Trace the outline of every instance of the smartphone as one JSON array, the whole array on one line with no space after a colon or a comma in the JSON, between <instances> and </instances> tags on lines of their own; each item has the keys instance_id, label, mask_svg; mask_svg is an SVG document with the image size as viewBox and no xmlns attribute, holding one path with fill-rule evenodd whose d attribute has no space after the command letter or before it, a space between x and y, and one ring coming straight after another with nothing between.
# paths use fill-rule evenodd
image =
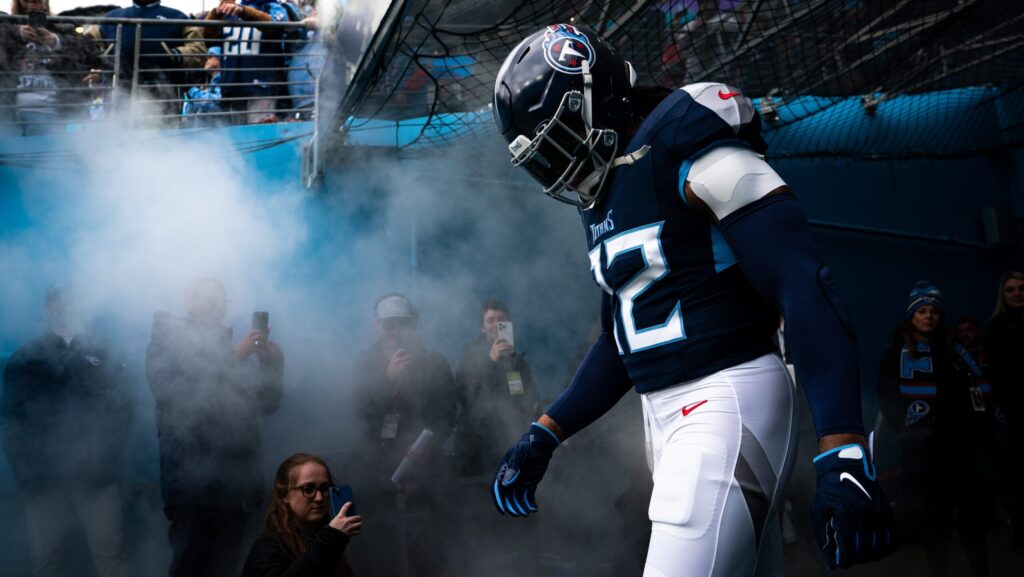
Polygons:
<instances>
[{"instance_id":1,"label":"smartphone","mask_svg":"<svg viewBox=\"0 0 1024 577\"><path fill-rule=\"evenodd\" d=\"M44 28L47 24L47 15L44 11L35 10L27 12L29 26L37 28Z\"/></svg>"},{"instance_id":2,"label":"smartphone","mask_svg":"<svg viewBox=\"0 0 1024 577\"><path fill-rule=\"evenodd\" d=\"M252 319L252 329L259 331L265 335L269 332L269 313L266 311L254 311Z\"/></svg>"},{"instance_id":3,"label":"smartphone","mask_svg":"<svg viewBox=\"0 0 1024 577\"><path fill-rule=\"evenodd\" d=\"M502 321L497 323L497 337L506 340L514 349L513 329L513 325L511 321Z\"/></svg>"},{"instance_id":4,"label":"smartphone","mask_svg":"<svg viewBox=\"0 0 1024 577\"><path fill-rule=\"evenodd\" d=\"M356 508L351 487L348 485L334 485L329 489L329 493L331 509L331 519L337 516L343 506L347 502L351 502L352 504L347 512L347 516L353 516L357 515Z\"/></svg>"}]
</instances>

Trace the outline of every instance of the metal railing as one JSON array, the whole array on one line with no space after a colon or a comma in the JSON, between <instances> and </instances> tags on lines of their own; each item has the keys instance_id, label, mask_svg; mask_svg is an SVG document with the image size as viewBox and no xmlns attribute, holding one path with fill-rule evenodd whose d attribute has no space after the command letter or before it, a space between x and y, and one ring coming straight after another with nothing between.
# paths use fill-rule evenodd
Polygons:
<instances>
[{"instance_id":1,"label":"metal railing","mask_svg":"<svg viewBox=\"0 0 1024 577\"><path fill-rule=\"evenodd\" d=\"M0 19L0 41L17 48L0 61L0 136L64 131L65 127L122 118L139 127L211 126L307 120L317 117L320 75L326 54L318 38L301 23L210 20L169 20L75 17L49 17L46 29L29 28L27 16L4 16Z\"/></svg>"}]
</instances>

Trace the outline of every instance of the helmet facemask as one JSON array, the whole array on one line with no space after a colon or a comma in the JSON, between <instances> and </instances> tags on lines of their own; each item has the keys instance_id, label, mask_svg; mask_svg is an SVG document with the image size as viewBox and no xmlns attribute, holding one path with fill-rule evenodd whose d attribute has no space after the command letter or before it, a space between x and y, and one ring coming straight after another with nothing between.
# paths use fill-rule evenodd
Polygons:
<instances>
[{"instance_id":1,"label":"helmet facemask","mask_svg":"<svg viewBox=\"0 0 1024 577\"><path fill-rule=\"evenodd\" d=\"M591 77L588 63L583 61L583 91L573 90L566 92L552 118L541 124L533 139L521 134L509 145L513 166L522 166L544 185L544 193L558 201L586 209L596 204L606 178L618 151L618 135L615 130L594 128L592 121Z\"/></svg>"}]
</instances>

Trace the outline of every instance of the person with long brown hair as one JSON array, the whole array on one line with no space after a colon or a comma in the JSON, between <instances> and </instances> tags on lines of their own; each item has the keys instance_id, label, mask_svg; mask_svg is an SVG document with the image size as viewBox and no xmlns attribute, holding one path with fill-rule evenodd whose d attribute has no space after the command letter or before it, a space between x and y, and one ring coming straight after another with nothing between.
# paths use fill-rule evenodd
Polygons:
<instances>
[{"instance_id":1,"label":"person with long brown hair","mask_svg":"<svg viewBox=\"0 0 1024 577\"><path fill-rule=\"evenodd\" d=\"M297 453L286 459L277 469L263 533L255 542L250 550L242 573L242 577L352 577L353 573L344 556L344 551L351 537L361 534L362 516L348 516L352 503L345 503L337 515L329 519L330 510L328 492L334 481L327 465L320 457L305 453Z\"/></svg>"},{"instance_id":2,"label":"person with long brown hair","mask_svg":"<svg viewBox=\"0 0 1024 577\"><path fill-rule=\"evenodd\" d=\"M985 332L984 345L991 376L1000 393L1000 402L1006 414L1006 446L1016 448L1024 441L1024 272L1008 271L1000 280L994 313ZM1024 500L1015 487L1005 487L1004 491L1014 547L1024 548Z\"/></svg>"},{"instance_id":3,"label":"person with long brown hair","mask_svg":"<svg viewBox=\"0 0 1024 577\"><path fill-rule=\"evenodd\" d=\"M904 321L897 328L893 344L882 357L878 383L878 395L883 415L898 437L902 469L902 503L898 509L907 538L922 540L929 576L940 577L948 575L951 532L955 517L972 576L988 577L989 573L987 530L992 513L997 412L993 388L986 380L979 363L961 344L954 342L944 324L945 310L941 292L928 281L919 281L910 293Z\"/></svg>"}]
</instances>

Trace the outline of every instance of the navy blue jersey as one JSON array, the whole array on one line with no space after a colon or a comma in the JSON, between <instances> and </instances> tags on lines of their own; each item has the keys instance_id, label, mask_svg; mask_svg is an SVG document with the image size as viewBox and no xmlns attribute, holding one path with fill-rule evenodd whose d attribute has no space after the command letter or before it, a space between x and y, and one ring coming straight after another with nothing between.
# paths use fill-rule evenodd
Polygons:
<instances>
[{"instance_id":1,"label":"navy blue jersey","mask_svg":"<svg viewBox=\"0 0 1024 577\"><path fill-rule=\"evenodd\" d=\"M691 161L702 153L720 144L743 144L760 153L767 147L760 135L760 122L749 100L722 84L690 85L671 94L646 118L624 151L631 152L649 144L649 152L633 164L614 169L607 192L598 205L582 212L594 278L604 291L606 332L614 335L626 369L638 393L645 393L704 376L776 350L773 339L780 313L758 294L741 271L716 222L686 204L681 188Z\"/></svg>"},{"instance_id":2,"label":"navy blue jersey","mask_svg":"<svg viewBox=\"0 0 1024 577\"><path fill-rule=\"evenodd\" d=\"M161 69L169 69L179 66L168 55L168 50L179 48L185 43L184 28L181 24L167 24L163 20L189 20L188 16L181 11L168 7L161 6L159 1L144 6L138 4L113 10L105 15L109 18L127 18L150 19L154 21L141 27L141 32L139 66L140 70ZM122 25L120 50L122 67L130 71L133 61L136 26L132 25ZM104 41L113 44L116 40L117 24L100 24L99 29ZM143 75L144 82L148 79Z\"/></svg>"},{"instance_id":3,"label":"navy blue jersey","mask_svg":"<svg viewBox=\"0 0 1024 577\"><path fill-rule=\"evenodd\" d=\"M250 26L239 26L229 25L233 21L239 21L236 16L225 17L226 24L222 29L223 44L222 79L224 85L222 90L225 97L260 95L269 95L280 92L279 87L265 85L270 82L280 82L284 80L285 49L281 41L284 35L284 29L267 29L263 30ZM289 20L289 12L283 5L277 2L251 1L243 0L237 3L242 6L248 6L270 15L274 22L285 22ZM246 86L232 86L237 83Z\"/></svg>"}]
</instances>

